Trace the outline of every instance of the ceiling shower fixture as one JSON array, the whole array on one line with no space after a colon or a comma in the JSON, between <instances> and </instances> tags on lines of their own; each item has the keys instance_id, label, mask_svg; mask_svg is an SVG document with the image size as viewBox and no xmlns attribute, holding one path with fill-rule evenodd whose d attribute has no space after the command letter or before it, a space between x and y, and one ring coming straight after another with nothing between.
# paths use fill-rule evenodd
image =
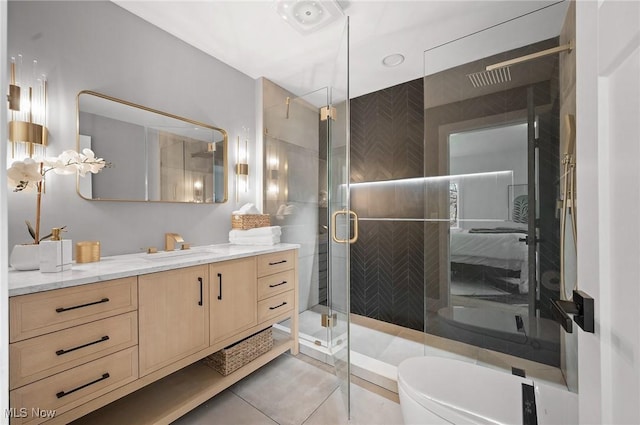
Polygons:
<instances>
[{"instance_id":1,"label":"ceiling shower fixture","mask_svg":"<svg viewBox=\"0 0 640 425\"><path fill-rule=\"evenodd\" d=\"M276 9L278 14L295 29L303 35L311 33L327 25L343 15L343 12L337 1L333 0L275 0Z\"/></svg>"},{"instance_id":2,"label":"ceiling shower fixture","mask_svg":"<svg viewBox=\"0 0 640 425\"><path fill-rule=\"evenodd\" d=\"M473 86L473 87L477 88L511 81L511 74L509 66L504 67L472 73L467 75Z\"/></svg>"}]
</instances>

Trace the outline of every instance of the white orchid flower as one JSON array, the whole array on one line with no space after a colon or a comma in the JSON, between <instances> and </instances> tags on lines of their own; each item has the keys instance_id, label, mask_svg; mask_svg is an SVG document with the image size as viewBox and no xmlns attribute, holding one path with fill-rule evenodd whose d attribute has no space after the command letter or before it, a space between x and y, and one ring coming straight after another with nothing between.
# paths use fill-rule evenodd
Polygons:
<instances>
[{"instance_id":1,"label":"white orchid flower","mask_svg":"<svg viewBox=\"0 0 640 425\"><path fill-rule=\"evenodd\" d=\"M7 175L9 186L15 191L32 191L37 189L37 183L41 181L43 177L39 169L39 163L30 158L28 158L22 161L15 161L7 171Z\"/></svg>"},{"instance_id":2,"label":"white orchid flower","mask_svg":"<svg viewBox=\"0 0 640 425\"><path fill-rule=\"evenodd\" d=\"M96 158L95 153L91 149L85 148L80 155L81 161L81 167L79 170L80 175L84 177L86 172L97 173L101 171L106 165L105 159L101 158Z\"/></svg>"},{"instance_id":3,"label":"white orchid flower","mask_svg":"<svg viewBox=\"0 0 640 425\"><path fill-rule=\"evenodd\" d=\"M62 175L66 175L75 174L79 169L78 165L80 162L80 155L76 151L72 150L65 150L57 157L57 161L52 165L52 171L57 174Z\"/></svg>"}]
</instances>

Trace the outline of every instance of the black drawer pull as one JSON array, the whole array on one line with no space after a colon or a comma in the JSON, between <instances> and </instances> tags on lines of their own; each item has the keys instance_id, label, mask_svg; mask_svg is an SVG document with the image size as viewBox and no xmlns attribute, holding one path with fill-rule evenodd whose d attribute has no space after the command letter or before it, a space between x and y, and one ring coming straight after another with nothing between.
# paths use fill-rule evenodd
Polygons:
<instances>
[{"instance_id":1,"label":"black drawer pull","mask_svg":"<svg viewBox=\"0 0 640 425\"><path fill-rule=\"evenodd\" d=\"M281 304L274 307L269 307L270 310L274 310L283 306L287 304L287 302L286 301Z\"/></svg>"},{"instance_id":2,"label":"black drawer pull","mask_svg":"<svg viewBox=\"0 0 640 425\"><path fill-rule=\"evenodd\" d=\"M220 273L217 274L219 281L219 294L217 298L218 300L222 300L222 274Z\"/></svg>"},{"instance_id":3,"label":"black drawer pull","mask_svg":"<svg viewBox=\"0 0 640 425\"><path fill-rule=\"evenodd\" d=\"M109 373L104 373L101 377L95 380L71 390L66 392L65 391L61 391L56 394L57 398L61 398L68 395L94 384L109 378L110 377Z\"/></svg>"},{"instance_id":4,"label":"black drawer pull","mask_svg":"<svg viewBox=\"0 0 640 425\"><path fill-rule=\"evenodd\" d=\"M270 262L268 263L270 266L280 264L285 263L288 261L286 260L281 260L283 261L274 262Z\"/></svg>"},{"instance_id":5,"label":"black drawer pull","mask_svg":"<svg viewBox=\"0 0 640 425\"><path fill-rule=\"evenodd\" d=\"M202 306L203 304L203 278L199 277L198 277L200 293L200 298L198 304L198 305Z\"/></svg>"},{"instance_id":6,"label":"black drawer pull","mask_svg":"<svg viewBox=\"0 0 640 425\"><path fill-rule=\"evenodd\" d=\"M85 304L69 307L64 308L62 307L56 308L56 312L59 313L76 309L90 306L98 304L103 303L109 302L109 298L103 298L99 301L97 301Z\"/></svg>"},{"instance_id":7,"label":"black drawer pull","mask_svg":"<svg viewBox=\"0 0 640 425\"><path fill-rule=\"evenodd\" d=\"M65 350L65 349L58 350L56 351L56 355L60 356L61 355L72 352L76 350L80 349L109 340L109 336L103 336L98 340L81 345L70 349Z\"/></svg>"},{"instance_id":8,"label":"black drawer pull","mask_svg":"<svg viewBox=\"0 0 640 425\"><path fill-rule=\"evenodd\" d=\"M270 284L269 287L272 288L283 285L287 283L287 281L285 280L280 283L276 284Z\"/></svg>"}]
</instances>

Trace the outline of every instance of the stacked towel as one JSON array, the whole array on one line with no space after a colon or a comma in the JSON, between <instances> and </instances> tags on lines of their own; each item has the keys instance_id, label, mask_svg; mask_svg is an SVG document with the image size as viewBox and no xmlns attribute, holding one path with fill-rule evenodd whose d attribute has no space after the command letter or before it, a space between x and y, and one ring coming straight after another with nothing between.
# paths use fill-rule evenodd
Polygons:
<instances>
[{"instance_id":1,"label":"stacked towel","mask_svg":"<svg viewBox=\"0 0 640 425\"><path fill-rule=\"evenodd\" d=\"M248 203L244 205L238 210L232 212L232 215L237 215L256 214L260 214L260 212L253 203Z\"/></svg>"},{"instance_id":2,"label":"stacked towel","mask_svg":"<svg viewBox=\"0 0 640 425\"><path fill-rule=\"evenodd\" d=\"M229 232L229 241L231 244L242 245L272 245L280 243L281 230L280 226L271 226L269 227L263 227L245 230L240 230L234 229Z\"/></svg>"}]
</instances>

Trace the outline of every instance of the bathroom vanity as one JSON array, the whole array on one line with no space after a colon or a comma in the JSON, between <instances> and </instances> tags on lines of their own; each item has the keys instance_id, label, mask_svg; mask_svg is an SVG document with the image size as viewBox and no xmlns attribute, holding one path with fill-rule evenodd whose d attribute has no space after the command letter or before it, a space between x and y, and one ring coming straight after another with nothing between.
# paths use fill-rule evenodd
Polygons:
<instances>
[{"instance_id":1,"label":"bathroom vanity","mask_svg":"<svg viewBox=\"0 0 640 425\"><path fill-rule=\"evenodd\" d=\"M267 247L215 245L182 251L124 255L104 258L99 262L74 265L72 270L59 273L10 272L10 400L12 424L63 423L111 424L115 423L164 424L171 422L285 352L298 353L297 323L298 301L297 245L281 244ZM272 349L229 375L223 376L201 362L203 358L288 318L292 321L291 334L273 328L274 345Z\"/></svg>"}]
</instances>

